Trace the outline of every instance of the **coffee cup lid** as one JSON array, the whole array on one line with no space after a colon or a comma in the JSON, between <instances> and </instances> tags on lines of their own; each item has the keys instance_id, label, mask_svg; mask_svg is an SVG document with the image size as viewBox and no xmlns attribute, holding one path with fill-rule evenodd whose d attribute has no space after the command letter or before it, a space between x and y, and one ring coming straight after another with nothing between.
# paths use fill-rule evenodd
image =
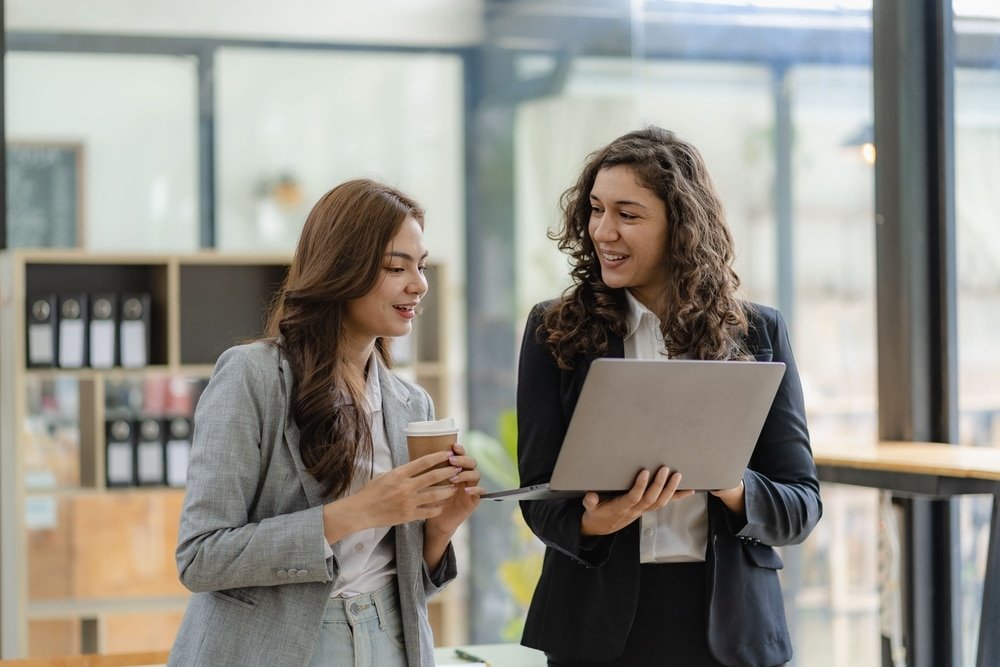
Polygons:
<instances>
[{"instance_id":1,"label":"coffee cup lid","mask_svg":"<svg viewBox=\"0 0 1000 667\"><path fill-rule=\"evenodd\" d=\"M454 433L458 432L453 416L434 421L423 421L411 422L405 427L404 431L405 435L440 435Z\"/></svg>"}]
</instances>

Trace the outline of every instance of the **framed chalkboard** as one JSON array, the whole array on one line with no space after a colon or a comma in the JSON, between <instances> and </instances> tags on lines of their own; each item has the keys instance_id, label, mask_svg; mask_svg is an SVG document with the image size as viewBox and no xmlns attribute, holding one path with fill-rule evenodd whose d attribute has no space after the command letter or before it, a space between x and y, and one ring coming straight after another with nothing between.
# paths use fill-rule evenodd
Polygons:
<instances>
[{"instance_id":1,"label":"framed chalkboard","mask_svg":"<svg viewBox=\"0 0 1000 667\"><path fill-rule=\"evenodd\" d=\"M75 247L80 246L84 237L81 201L82 191L82 145L69 143L29 142L8 142L6 148L7 190L7 247Z\"/></svg>"}]
</instances>

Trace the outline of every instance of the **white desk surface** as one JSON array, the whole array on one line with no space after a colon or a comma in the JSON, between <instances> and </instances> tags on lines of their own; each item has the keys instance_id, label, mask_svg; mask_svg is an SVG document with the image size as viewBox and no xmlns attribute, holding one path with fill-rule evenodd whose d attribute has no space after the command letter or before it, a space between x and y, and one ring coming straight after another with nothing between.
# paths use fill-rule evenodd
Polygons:
<instances>
[{"instance_id":1,"label":"white desk surface","mask_svg":"<svg viewBox=\"0 0 1000 667\"><path fill-rule=\"evenodd\" d=\"M134 667L163 667L168 656L166 651L140 654L94 655L73 656L61 659L57 658L50 659L0 660L0 665L16 667L121 667L126 665ZM547 663L544 653L512 643L468 646L457 647L472 655L485 659L488 667L546 667ZM465 660L456 656L455 647L438 647L434 652L436 664L441 667L474 667L484 663Z\"/></svg>"},{"instance_id":2,"label":"white desk surface","mask_svg":"<svg viewBox=\"0 0 1000 667\"><path fill-rule=\"evenodd\" d=\"M471 655L483 658L490 667L546 667L547 662L543 652L525 647L514 643L502 644L474 645L456 647ZM470 662L456 656L454 647L437 647L434 652L436 663L439 667L454 667L478 665L483 663Z\"/></svg>"}]
</instances>

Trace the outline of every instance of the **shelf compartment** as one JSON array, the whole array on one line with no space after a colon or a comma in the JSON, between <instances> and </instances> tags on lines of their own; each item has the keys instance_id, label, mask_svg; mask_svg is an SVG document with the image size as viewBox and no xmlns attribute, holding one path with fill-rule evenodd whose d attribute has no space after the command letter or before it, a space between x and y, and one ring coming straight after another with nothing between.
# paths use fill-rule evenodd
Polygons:
<instances>
[{"instance_id":1,"label":"shelf compartment","mask_svg":"<svg viewBox=\"0 0 1000 667\"><path fill-rule=\"evenodd\" d=\"M38 602L59 600L120 599L135 602L144 597L180 597L187 593L178 579L174 557L183 490L161 489L156 492L91 494L72 496L31 496L32 520L27 532L28 598L30 614L38 613Z\"/></svg>"},{"instance_id":2,"label":"shelf compartment","mask_svg":"<svg viewBox=\"0 0 1000 667\"><path fill-rule=\"evenodd\" d=\"M22 423L22 438L19 446L23 457L25 490L31 492L81 488L94 485L97 473L93 454L95 447L93 424L94 409L97 404L99 388L95 382L71 376L29 376L25 381L25 392L29 409Z\"/></svg>"},{"instance_id":3,"label":"shelf compartment","mask_svg":"<svg viewBox=\"0 0 1000 667\"><path fill-rule=\"evenodd\" d=\"M150 318L149 365L167 364L168 332L168 267L166 263L137 264L123 264L40 262L32 262L25 264L25 288L28 295L74 292L91 294L101 292L111 292L119 294L130 292L149 293L151 307Z\"/></svg>"},{"instance_id":4,"label":"shelf compartment","mask_svg":"<svg viewBox=\"0 0 1000 667\"><path fill-rule=\"evenodd\" d=\"M180 271L179 323L180 327L180 364L213 364L225 349L241 342L259 337L263 331L266 315L274 295L280 288L287 271L287 265L195 264L181 264Z\"/></svg>"},{"instance_id":5,"label":"shelf compartment","mask_svg":"<svg viewBox=\"0 0 1000 667\"><path fill-rule=\"evenodd\" d=\"M28 621L28 654L35 658L53 657L97 652L97 624L93 618L45 618Z\"/></svg>"}]
</instances>

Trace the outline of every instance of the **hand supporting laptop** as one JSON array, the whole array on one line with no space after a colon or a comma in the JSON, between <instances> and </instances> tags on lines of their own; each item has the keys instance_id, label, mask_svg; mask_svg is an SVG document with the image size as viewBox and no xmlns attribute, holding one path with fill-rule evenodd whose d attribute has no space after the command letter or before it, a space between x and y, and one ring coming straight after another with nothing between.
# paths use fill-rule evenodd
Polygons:
<instances>
[{"instance_id":1,"label":"hand supporting laptop","mask_svg":"<svg viewBox=\"0 0 1000 667\"><path fill-rule=\"evenodd\" d=\"M742 478L738 485L730 489L712 491L711 493L722 501L731 512L737 516L745 518L745 486Z\"/></svg>"},{"instance_id":2,"label":"hand supporting laptop","mask_svg":"<svg viewBox=\"0 0 1000 667\"><path fill-rule=\"evenodd\" d=\"M588 536L606 535L616 532L629 525L647 511L654 511L664 506L673 499L678 500L694 494L693 490L677 491L682 477L679 472L672 472L668 467L662 466L651 479L651 473L647 470L640 471L631 489L624 494L602 500L598 493L591 491L584 496L583 501L585 511L581 519L581 535Z\"/></svg>"}]
</instances>

